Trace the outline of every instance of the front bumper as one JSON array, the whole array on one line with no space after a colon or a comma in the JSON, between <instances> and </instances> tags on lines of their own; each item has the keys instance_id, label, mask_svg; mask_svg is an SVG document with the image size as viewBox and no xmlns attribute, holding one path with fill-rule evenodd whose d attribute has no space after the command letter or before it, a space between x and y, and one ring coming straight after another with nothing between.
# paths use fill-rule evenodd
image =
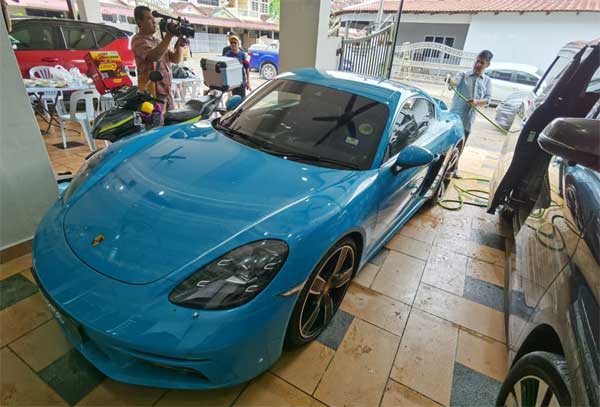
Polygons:
<instances>
[{"instance_id":1,"label":"front bumper","mask_svg":"<svg viewBox=\"0 0 600 407\"><path fill-rule=\"evenodd\" d=\"M92 270L73 254L64 237L60 207L58 202L48 213L42 222L34 241L34 267L36 279L52 310L70 342L94 365L106 375L118 381L147 386L187 389L204 389L226 387L247 381L269 368L281 354L287 324L295 302L295 297L272 296L265 298L258 297L243 306L231 310L215 311L196 310L175 306L168 301L168 294L172 288L172 283L165 279L146 285L136 285L121 283Z\"/></svg>"}]
</instances>

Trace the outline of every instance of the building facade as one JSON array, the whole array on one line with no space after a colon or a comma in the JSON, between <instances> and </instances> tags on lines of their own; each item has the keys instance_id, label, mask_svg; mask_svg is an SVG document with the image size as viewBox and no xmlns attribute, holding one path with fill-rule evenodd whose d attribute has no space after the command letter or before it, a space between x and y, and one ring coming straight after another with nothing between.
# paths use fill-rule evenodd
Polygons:
<instances>
[{"instance_id":1,"label":"building facade","mask_svg":"<svg viewBox=\"0 0 600 407\"><path fill-rule=\"evenodd\" d=\"M483 49L491 49L497 61L529 64L544 69L551 63L559 49L570 41L583 40L590 41L600 36L600 2L596 1L560 0L507 0L503 1L453 0L406 0L404 5L396 43L436 42L469 52L477 52ZM376 21L379 1L349 6L335 12L342 25L350 30L372 27ZM396 18L401 1L384 1L384 19L390 22Z\"/></svg>"}]
</instances>

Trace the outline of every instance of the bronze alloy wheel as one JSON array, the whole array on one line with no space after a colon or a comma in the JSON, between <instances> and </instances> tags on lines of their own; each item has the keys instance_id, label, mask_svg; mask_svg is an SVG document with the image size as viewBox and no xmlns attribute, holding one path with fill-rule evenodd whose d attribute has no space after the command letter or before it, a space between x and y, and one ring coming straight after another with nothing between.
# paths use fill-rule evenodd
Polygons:
<instances>
[{"instance_id":1,"label":"bronze alloy wheel","mask_svg":"<svg viewBox=\"0 0 600 407\"><path fill-rule=\"evenodd\" d=\"M345 238L332 247L318 264L307 281L299 296L288 326L286 344L294 346L298 346L308 343L317 337L326 327L339 307L343 299L358 266L358 257L356 245L353 239Z\"/></svg>"}]
</instances>

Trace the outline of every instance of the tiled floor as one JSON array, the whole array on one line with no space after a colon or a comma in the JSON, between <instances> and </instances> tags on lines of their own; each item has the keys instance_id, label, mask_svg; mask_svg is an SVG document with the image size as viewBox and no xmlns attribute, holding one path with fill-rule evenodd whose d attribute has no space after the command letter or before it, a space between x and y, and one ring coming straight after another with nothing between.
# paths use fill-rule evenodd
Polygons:
<instances>
[{"instance_id":1,"label":"tiled floor","mask_svg":"<svg viewBox=\"0 0 600 407\"><path fill-rule=\"evenodd\" d=\"M65 341L56 322L52 319L30 274L31 256L27 255L0 266L0 405L61 405L258 406L379 406L477 406L492 405L507 370L502 293L505 238L509 234L496 218L486 214L482 208L468 206L460 211L447 211L435 206L422 209L358 275L330 326L316 341L301 349L286 353L269 371L249 383L217 391L177 391L126 385L105 378ZM461 161L462 175L491 176L490 162L497 160L502 138L484 123L478 122ZM75 171L88 150L85 146L62 150L52 145L60 142L58 131L44 138L56 172ZM83 142L82 138L71 132L69 140Z\"/></svg>"}]
</instances>

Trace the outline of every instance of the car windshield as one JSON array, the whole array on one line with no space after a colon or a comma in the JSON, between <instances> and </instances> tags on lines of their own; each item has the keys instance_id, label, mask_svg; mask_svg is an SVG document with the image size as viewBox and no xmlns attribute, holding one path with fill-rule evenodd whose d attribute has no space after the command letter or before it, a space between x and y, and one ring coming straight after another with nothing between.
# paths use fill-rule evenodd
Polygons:
<instances>
[{"instance_id":1,"label":"car windshield","mask_svg":"<svg viewBox=\"0 0 600 407\"><path fill-rule=\"evenodd\" d=\"M248 145L269 153L290 159L334 168L367 169L371 167L383 131L388 119L388 109L386 105L362 96L323 86L287 79L277 79L267 84L235 110L227 114L219 121L215 121L215 127L224 133Z\"/></svg>"},{"instance_id":2,"label":"car windshield","mask_svg":"<svg viewBox=\"0 0 600 407\"><path fill-rule=\"evenodd\" d=\"M537 95L547 95L561 76L564 70L568 67L572 60L572 59L562 56L557 57L550 67L545 76L539 81L537 86L534 92Z\"/></svg>"}]
</instances>

